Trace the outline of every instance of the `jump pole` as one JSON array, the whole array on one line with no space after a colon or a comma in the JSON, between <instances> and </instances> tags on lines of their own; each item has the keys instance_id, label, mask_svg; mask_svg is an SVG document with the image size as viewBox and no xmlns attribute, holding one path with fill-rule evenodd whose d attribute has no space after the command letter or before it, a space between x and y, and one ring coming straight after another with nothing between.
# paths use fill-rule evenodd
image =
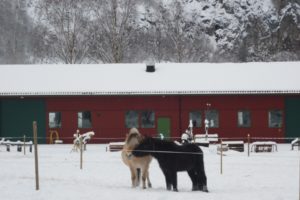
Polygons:
<instances>
[{"instance_id":1,"label":"jump pole","mask_svg":"<svg viewBox=\"0 0 300 200\"><path fill-rule=\"evenodd\" d=\"M36 186L36 190L39 190L39 174L38 159L38 153L37 142L38 144L37 139L37 123L35 120L33 123L33 130L34 144L34 148L35 154L34 152L35 160L35 174Z\"/></svg>"}]
</instances>

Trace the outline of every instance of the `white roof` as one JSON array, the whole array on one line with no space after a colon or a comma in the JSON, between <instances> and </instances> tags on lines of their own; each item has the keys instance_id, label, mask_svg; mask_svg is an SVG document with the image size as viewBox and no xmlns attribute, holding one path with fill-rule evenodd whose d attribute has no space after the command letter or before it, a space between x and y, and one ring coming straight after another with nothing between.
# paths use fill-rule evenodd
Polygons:
<instances>
[{"instance_id":1,"label":"white roof","mask_svg":"<svg viewBox=\"0 0 300 200\"><path fill-rule=\"evenodd\" d=\"M66 65L62 64L50 65L4 65L0 66L0 96L51 95L146 95L150 94L159 95L165 95L212 94L300 94L300 62L275 62L271 63L180 63L155 64L156 71L152 73L146 72L146 64L110 64L88 65Z\"/></svg>"}]
</instances>

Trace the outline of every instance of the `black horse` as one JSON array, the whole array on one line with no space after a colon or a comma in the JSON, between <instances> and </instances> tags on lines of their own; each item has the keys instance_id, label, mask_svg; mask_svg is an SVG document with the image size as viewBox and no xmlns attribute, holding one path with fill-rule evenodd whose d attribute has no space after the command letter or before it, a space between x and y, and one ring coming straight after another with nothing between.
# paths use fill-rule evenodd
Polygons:
<instances>
[{"instance_id":1,"label":"black horse","mask_svg":"<svg viewBox=\"0 0 300 200\"><path fill-rule=\"evenodd\" d=\"M178 191L177 186L177 171L187 171L191 179L193 185L192 188L193 191L199 190L201 191L208 192L207 187L207 180L204 167L203 154L202 150L197 145L193 144L178 145L171 141L167 141L153 138L147 136L132 152L133 156L140 157L145 156L150 154L157 159L160 167L165 176L167 190L171 190L172 185L174 191Z\"/></svg>"}]
</instances>

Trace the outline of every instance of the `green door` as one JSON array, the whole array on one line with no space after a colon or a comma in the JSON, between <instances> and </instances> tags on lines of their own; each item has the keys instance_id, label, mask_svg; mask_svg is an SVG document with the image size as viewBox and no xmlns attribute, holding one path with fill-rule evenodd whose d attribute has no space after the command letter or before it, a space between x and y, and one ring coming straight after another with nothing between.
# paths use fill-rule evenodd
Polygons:
<instances>
[{"instance_id":1,"label":"green door","mask_svg":"<svg viewBox=\"0 0 300 200\"><path fill-rule=\"evenodd\" d=\"M33 133L33 121L37 121L38 131L39 143L45 143L46 139L46 132L45 134L46 129L45 104L43 100L32 99L28 99L2 99L0 106L0 132L1 137L9 138L11 141L22 140L23 136L32 137Z\"/></svg>"},{"instance_id":2,"label":"green door","mask_svg":"<svg viewBox=\"0 0 300 200\"><path fill-rule=\"evenodd\" d=\"M300 98L286 98L285 103L285 117L286 133L286 137L300 137Z\"/></svg>"},{"instance_id":3,"label":"green door","mask_svg":"<svg viewBox=\"0 0 300 200\"><path fill-rule=\"evenodd\" d=\"M171 126L170 125L171 121L170 118L165 117L162 117L158 118L157 124L157 128L158 134L162 134L164 137L164 138L168 139L170 136L170 130Z\"/></svg>"}]
</instances>

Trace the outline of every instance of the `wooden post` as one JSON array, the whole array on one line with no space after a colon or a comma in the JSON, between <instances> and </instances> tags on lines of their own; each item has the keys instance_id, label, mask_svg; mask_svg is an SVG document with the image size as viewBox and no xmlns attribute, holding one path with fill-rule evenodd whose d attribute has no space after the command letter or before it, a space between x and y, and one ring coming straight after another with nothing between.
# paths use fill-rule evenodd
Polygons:
<instances>
[{"instance_id":1,"label":"wooden post","mask_svg":"<svg viewBox=\"0 0 300 200\"><path fill-rule=\"evenodd\" d=\"M83 159L83 147L82 142L83 144L83 138L80 138L80 168L82 171Z\"/></svg>"},{"instance_id":2,"label":"wooden post","mask_svg":"<svg viewBox=\"0 0 300 200\"><path fill-rule=\"evenodd\" d=\"M36 190L39 190L39 176L38 161L38 153L37 142L38 144L37 139L37 123L35 120L33 123L33 130L34 144L35 156L34 154L35 158L35 172L36 186Z\"/></svg>"},{"instance_id":3,"label":"wooden post","mask_svg":"<svg viewBox=\"0 0 300 200\"><path fill-rule=\"evenodd\" d=\"M248 139L248 158L250 155L250 135L249 133L247 137Z\"/></svg>"},{"instance_id":4,"label":"wooden post","mask_svg":"<svg viewBox=\"0 0 300 200\"><path fill-rule=\"evenodd\" d=\"M26 143L26 135L24 135L24 155L26 155L26 145L25 147Z\"/></svg>"},{"instance_id":5,"label":"wooden post","mask_svg":"<svg viewBox=\"0 0 300 200\"><path fill-rule=\"evenodd\" d=\"M223 174L223 149L222 140L221 138L221 142L220 155L220 173Z\"/></svg>"}]
</instances>

